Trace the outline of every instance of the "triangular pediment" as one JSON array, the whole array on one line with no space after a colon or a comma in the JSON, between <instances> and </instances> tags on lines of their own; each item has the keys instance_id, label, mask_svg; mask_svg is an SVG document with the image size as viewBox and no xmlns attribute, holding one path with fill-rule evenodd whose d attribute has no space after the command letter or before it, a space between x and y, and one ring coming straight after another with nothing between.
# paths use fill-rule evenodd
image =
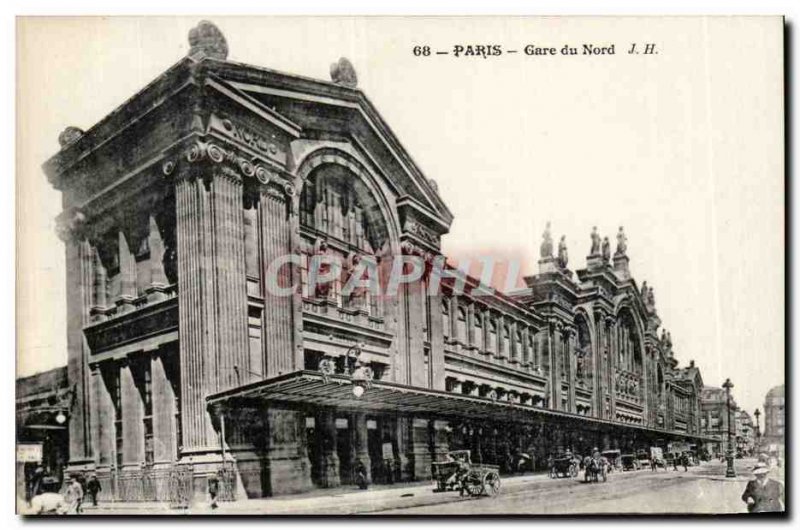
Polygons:
<instances>
[{"instance_id":1,"label":"triangular pediment","mask_svg":"<svg viewBox=\"0 0 800 530\"><path fill-rule=\"evenodd\" d=\"M413 201L435 218L440 226L449 227L454 217L436 190L436 185L425 176L372 103L361 90L326 81L316 80L259 67L225 61L205 59L208 73L232 90L259 104L271 114L299 127L303 137L334 137L350 139L360 150L365 151L391 182L391 186L398 191L399 198Z\"/></svg>"}]
</instances>

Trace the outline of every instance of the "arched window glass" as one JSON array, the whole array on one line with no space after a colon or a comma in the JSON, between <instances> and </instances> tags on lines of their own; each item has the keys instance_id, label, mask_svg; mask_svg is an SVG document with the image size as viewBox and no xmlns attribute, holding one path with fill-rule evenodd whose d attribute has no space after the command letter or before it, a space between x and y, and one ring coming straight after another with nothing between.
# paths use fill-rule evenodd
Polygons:
<instances>
[{"instance_id":1,"label":"arched window glass","mask_svg":"<svg viewBox=\"0 0 800 530\"><path fill-rule=\"evenodd\" d=\"M443 334L445 338L451 338L451 325L449 307L449 301L443 298L441 305L442 316L443 326Z\"/></svg>"},{"instance_id":2,"label":"arched window glass","mask_svg":"<svg viewBox=\"0 0 800 530\"><path fill-rule=\"evenodd\" d=\"M483 328L482 315L480 311L476 309L474 315L473 344L481 350L484 348L484 339Z\"/></svg>"},{"instance_id":3,"label":"arched window glass","mask_svg":"<svg viewBox=\"0 0 800 530\"><path fill-rule=\"evenodd\" d=\"M495 319L492 317L489 321L489 329L487 350L491 352L497 352L497 343L498 339L497 332L497 324Z\"/></svg>"},{"instance_id":4,"label":"arched window glass","mask_svg":"<svg viewBox=\"0 0 800 530\"><path fill-rule=\"evenodd\" d=\"M468 341L467 336L466 311L463 307L459 307L457 317L457 340L463 344L467 344Z\"/></svg>"}]
</instances>

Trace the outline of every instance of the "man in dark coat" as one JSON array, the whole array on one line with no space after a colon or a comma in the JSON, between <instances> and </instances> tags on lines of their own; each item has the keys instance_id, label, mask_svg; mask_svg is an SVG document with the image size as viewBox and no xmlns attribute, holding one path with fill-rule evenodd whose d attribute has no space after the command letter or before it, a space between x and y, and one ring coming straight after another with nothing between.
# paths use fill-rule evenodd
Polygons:
<instances>
[{"instance_id":1,"label":"man in dark coat","mask_svg":"<svg viewBox=\"0 0 800 530\"><path fill-rule=\"evenodd\" d=\"M742 496L742 500L747 503L748 511L752 513L779 512L784 510L784 487L782 483L768 477L769 468L762 463L758 463L753 470L756 479L749 481Z\"/></svg>"},{"instance_id":2,"label":"man in dark coat","mask_svg":"<svg viewBox=\"0 0 800 530\"><path fill-rule=\"evenodd\" d=\"M97 498L98 494L102 489L101 485L95 474L92 474L87 482L86 488L86 492L91 500L93 506L97 506Z\"/></svg>"}]
</instances>

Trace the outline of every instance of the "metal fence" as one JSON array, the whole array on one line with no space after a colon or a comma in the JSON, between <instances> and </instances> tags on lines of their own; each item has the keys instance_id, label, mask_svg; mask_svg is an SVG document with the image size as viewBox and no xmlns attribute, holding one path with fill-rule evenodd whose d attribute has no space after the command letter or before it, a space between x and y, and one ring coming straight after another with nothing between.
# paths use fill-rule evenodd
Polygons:
<instances>
[{"instance_id":1,"label":"metal fence","mask_svg":"<svg viewBox=\"0 0 800 530\"><path fill-rule=\"evenodd\" d=\"M140 469L122 470L112 469L110 473L98 476L102 488L99 497L100 501L153 502L168 502L172 508L187 508L194 497L195 487L194 468L192 464L174 464L169 467L155 469L151 466L144 466ZM236 499L237 470L234 463L228 461L216 471L219 486L217 502L230 502Z\"/></svg>"}]
</instances>

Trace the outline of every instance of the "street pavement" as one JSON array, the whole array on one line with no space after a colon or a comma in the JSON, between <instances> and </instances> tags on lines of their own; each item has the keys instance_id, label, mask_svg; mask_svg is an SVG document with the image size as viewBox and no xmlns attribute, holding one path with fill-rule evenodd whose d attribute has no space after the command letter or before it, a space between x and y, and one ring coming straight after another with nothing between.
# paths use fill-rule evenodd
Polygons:
<instances>
[{"instance_id":1,"label":"street pavement","mask_svg":"<svg viewBox=\"0 0 800 530\"><path fill-rule=\"evenodd\" d=\"M689 468L685 471L646 470L611 473L605 483L582 483L582 474L576 479L551 479L544 474L503 477L501 491L496 497L463 498L456 492L434 492L430 482L392 486L375 486L366 491L345 487L274 498L241 500L231 503L221 503L217 509L211 510L206 503L200 503L185 510L172 510L163 505L135 503L106 503L98 508L87 508L86 514L142 514L233 515L252 514L275 515L459 515L542 514L660 514L697 513L702 514L747 513L741 497L755 460L736 460L738 477L731 479L725 478L725 463L712 462Z\"/></svg>"}]
</instances>

